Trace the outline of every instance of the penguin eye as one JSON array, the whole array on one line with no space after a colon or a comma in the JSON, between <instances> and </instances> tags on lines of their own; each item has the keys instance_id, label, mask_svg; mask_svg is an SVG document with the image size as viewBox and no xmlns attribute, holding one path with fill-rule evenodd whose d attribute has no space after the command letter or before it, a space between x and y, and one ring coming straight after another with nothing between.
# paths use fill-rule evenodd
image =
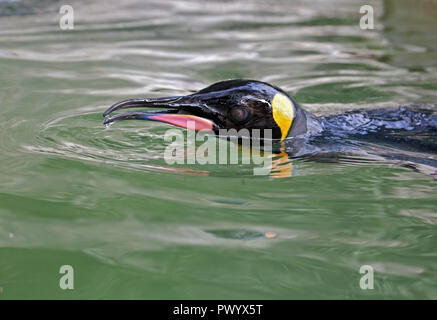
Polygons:
<instances>
[{"instance_id":1,"label":"penguin eye","mask_svg":"<svg viewBox=\"0 0 437 320\"><path fill-rule=\"evenodd\" d=\"M249 113L247 109L243 107L237 106L238 107L234 107L229 111L229 115L232 121L239 123L246 121L249 115Z\"/></svg>"}]
</instances>

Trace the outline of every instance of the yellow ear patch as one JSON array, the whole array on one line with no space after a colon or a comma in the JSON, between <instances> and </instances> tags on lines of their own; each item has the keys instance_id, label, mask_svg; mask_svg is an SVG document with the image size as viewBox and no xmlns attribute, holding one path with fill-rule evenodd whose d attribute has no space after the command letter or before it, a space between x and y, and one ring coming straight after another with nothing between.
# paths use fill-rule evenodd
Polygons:
<instances>
[{"instance_id":1,"label":"yellow ear patch","mask_svg":"<svg viewBox=\"0 0 437 320\"><path fill-rule=\"evenodd\" d=\"M279 93L274 96L272 101L273 117L275 121L281 130L282 138L281 136L281 141L285 139L288 133L294 118L294 108L292 102L284 95Z\"/></svg>"}]
</instances>

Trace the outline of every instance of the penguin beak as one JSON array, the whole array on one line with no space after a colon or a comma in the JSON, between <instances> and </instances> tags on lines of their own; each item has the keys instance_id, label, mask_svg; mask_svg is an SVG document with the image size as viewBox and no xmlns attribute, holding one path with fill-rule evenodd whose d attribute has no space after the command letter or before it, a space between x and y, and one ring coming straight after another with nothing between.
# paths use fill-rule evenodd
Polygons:
<instances>
[{"instance_id":1,"label":"penguin beak","mask_svg":"<svg viewBox=\"0 0 437 320\"><path fill-rule=\"evenodd\" d=\"M122 120L146 120L157 121L188 129L193 129L197 131L202 130L213 130L217 127L212 120L202 117L210 113L205 105L188 96L172 96L174 97L152 98L134 98L121 101L113 105L104 112L103 116L106 117L102 124L107 124ZM117 110L132 108L140 108L159 108L162 110L147 110L127 112L118 114L108 117L113 112Z\"/></svg>"}]
</instances>

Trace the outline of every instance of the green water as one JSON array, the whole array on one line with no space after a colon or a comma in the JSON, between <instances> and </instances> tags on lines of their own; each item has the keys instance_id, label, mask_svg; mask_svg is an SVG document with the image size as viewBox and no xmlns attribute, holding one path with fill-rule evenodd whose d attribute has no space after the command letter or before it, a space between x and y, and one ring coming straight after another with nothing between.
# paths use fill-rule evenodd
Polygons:
<instances>
[{"instance_id":1,"label":"green water","mask_svg":"<svg viewBox=\"0 0 437 320\"><path fill-rule=\"evenodd\" d=\"M370 1L375 10L375 30L359 29L359 6L368 2L352 1L219 1L73 1L75 30L63 31L59 27L61 1L0 1L0 11L0 299L138 298L155 299L245 298L286 299L302 298L405 299L437 299L437 181L428 175L393 163L293 161L291 177L253 176L251 165L169 165L163 160L165 124L129 120L107 128L101 124L103 111L112 103L130 97L187 94L219 80L230 78L250 78L271 82L289 92L306 109L320 115L358 108L392 106L415 102L437 102L436 4L431 1ZM59 289L60 266L71 265L74 269L74 290ZM374 267L374 290L361 290L359 285L361 265Z\"/></svg>"}]
</instances>

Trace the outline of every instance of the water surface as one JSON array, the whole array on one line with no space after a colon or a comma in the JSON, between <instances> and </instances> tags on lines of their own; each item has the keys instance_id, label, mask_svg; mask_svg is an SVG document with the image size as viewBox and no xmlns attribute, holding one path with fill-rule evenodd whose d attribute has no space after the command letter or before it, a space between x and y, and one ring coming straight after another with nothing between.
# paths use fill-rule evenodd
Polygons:
<instances>
[{"instance_id":1,"label":"water surface","mask_svg":"<svg viewBox=\"0 0 437 320\"><path fill-rule=\"evenodd\" d=\"M346 161L292 161L291 175L253 176L251 165L168 165L162 157L166 144L162 137L169 127L160 123L128 121L106 128L102 125L102 113L111 103L130 97L188 94L221 79L250 78L270 82L286 90L306 109L318 115L337 114L346 110L395 106L413 103L435 103L437 99L437 48L435 38L437 6L430 1L370 1L375 10L375 30L359 29L359 1L198 1L74 1L75 29L64 31L59 28L61 1L1 1L0 11L0 299L13 298L139 298L154 299L245 298L249 299L338 298L368 299L372 298L437 299L436 180L425 173L400 164L351 158ZM75 290L66 291L59 289L60 265L72 265L75 272ZM367 263L375 269L375 290L361 290L359 268Z\"/></svg>"}]
</instances>

